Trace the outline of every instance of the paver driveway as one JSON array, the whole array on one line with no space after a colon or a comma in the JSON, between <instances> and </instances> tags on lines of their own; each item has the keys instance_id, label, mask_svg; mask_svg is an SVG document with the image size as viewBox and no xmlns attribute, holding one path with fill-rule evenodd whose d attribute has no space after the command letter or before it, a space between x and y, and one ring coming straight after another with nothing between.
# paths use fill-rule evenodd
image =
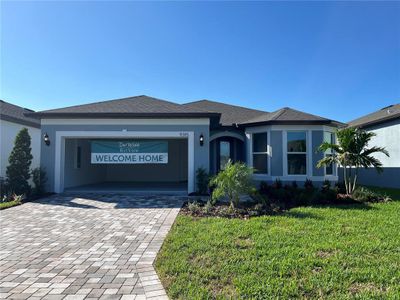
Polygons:
<instances>
[{"instance_id":1,"label":"paver driveway","mask_svg":"<svg viewBox=\"0 0 400 300\"><path fill-rule=\"evenodd\" d=\"M168 298L152 265L156 255L179 210L184 198L169 196L155 196L151 197L127 195L103 195L87 194L78 196L66 195L57 195L1 211L0 264L0 298L15 299L137 299L153 298L157 299Z\"/></svg>"}]
</instances>

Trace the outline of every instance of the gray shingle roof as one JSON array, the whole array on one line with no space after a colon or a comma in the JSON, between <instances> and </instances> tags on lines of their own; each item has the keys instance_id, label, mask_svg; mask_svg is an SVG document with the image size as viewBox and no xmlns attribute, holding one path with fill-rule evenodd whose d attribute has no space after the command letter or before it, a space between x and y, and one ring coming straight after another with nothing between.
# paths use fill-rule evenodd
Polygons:
<instances>
[{"instance_id":1,"label":"gray shingle roof","mask_svg":"<svg viewBox=\"0 0 400 300\"><path fill-rule=\"evenodd\" d=\"M379 110L364 116L356 119L352 121L348 122L349 126L356 127L367 127L376 124L391 120L393 119L400 118L400 103L396 104L385 107Z\"/></svg>"},{"instance_id":2,"label":"gray shingle roof","mask_svg":"<svg viewBox=\"0 0 400 300\"><path fill-rule=\"evenodd\" d=\"M16 123L37 128L40 128L40 121L34 118L26 116L25 114L28 113L32 113L33 111L7 102L3 100L0 100L0 119L7 121Z\"/></svg>"},{"instance_id":3,"label":"gray shingle roof","mask_svg":"<svg viewBox=\"0 0 400 300\"><path fill-rule=\"evenodd\" d=\"M221 118L220 121L221 125L226 126L232 126L233 124L245 122L247 120L258 117L267 113L266 111L255 110L239 106L226 104L224 103L207 100L200 100L198 101L190 102L182 105L188 107L198 109L204 109L211 112L216 112L221 114Z\"/></svg>"},{"instance_id":4,"label":"gray shingle roof","mask_svg":"<svg viewBox=\"0 0 400 300\"><path fill-rule=\"evenodd\" d=\"M255 118L246 120L247 121L240 123L243 125L248 124L252 124L268 122L308 122L331 122L332 120L321 117L307 113L302 112L288 107L283 108L278 110L274 112L264 114Z\"/></svg>"},{"instance_id":5,"label":"gray shingle roof","mask_svg":"<svg viewBox=\"0 0 400 300\"><path fill-rule=\"evenodd\" d=\"M130 116L141 117L161 115L165 115L177 117L184 116L188 117L193 116L193 117L210 116L219 116L219 114L211 113L205 110L198 108L192 108L171 102L143 95L131 97L104 101L68 107L57 109L41 111L32 115L39 117L82 116L87 117L100 117L98 116L123 117Z\"/></svg>"}]
</instances>

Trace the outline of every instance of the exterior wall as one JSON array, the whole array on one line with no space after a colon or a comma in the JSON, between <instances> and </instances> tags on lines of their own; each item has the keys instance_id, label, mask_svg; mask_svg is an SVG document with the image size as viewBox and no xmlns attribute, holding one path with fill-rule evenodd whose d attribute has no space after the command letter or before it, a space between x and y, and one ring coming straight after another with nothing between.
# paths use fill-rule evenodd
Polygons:
<instances>
[{"instance_id":1,"label":"exterior wall","mask_svg":"<svg viewBox=\"0 0 400 300\"><path fill-rule=\"evenodd\" d=\"M47 187L49 191L56 191L56 158L56 132L74 131L91 134L95 134L98 132L115 132L133 134L136 132L181 132L184 134L188 132L193 132L194 136L193 150L194 152L194 173L197 168L202 167L209 170L209 124L204 122L196 125L190 125L187 120L183 120L186 124L178 125L179 120L174 121L170 119L163 120L157 119L152 120L156 125L147 125L142 120L138 120L136 125L133 119L124 121L120 119L112 120L109 122L103 122L108 125L101 125L101 120L88 120L83 121L96 123L97 125L84 124L80 125L58 124L51 124L53 120L42 120L42 134L47 133L51 142L50 146L42 146L41 153L41 165L46 168L48 176L48 185ZM199 138L202 133L204 137L204 146L199 146ZM115 120L116 125L108 124ZM54 120L55 123L59 120ZM160 124L165 122L165 125Z\"/></svg>"},{"instance_id":2,"label":"exterior wall","mask_svg":"<svg viewBox=\"0 0 400 300\"><path fill-rule=\"evenodd\" d=\"M6 169L8 165L8 159L11 152L14 146L15 137L22 128L27 128L30 136L31 136L31 143L32 153L33 157L31 167L32 169L40 166L40 155L41 137L41 133L40 129L11 122L3 120L0 120L0 177L5 178L6 174Z\"/></svg>"},{"instance_id":3,"label":"exterior wall","mask_svg":"<svg viewBox=\"0 0 400 300\"><path fill-rule=\"evenodd\" d=\"M399 119L390 121L377 125L365 129L373 132L377 135L369 143L368 147L377 146L386 148L389 153L390 157L380 153L375 154L375 157L381 161L383 165L383 173L379 173L373 168L359 170L358 180L358 184L385 187L400 188L400 117ZM342 170L339 171L340 180L343 180Z\"/></svg>"},{"instance_id":4,"label":"exterior wall","mask_svg":"<svg viewBox=\"0 0 400 300\"><path fill-rule=\"evenodd\" d=\"M283 182L290 182L294 181L303 182L307 179L315 181L317 185L325 180L336 182L338 179L337 175L326 176L324 168L317 168L316 164L325 154L317 152L319 145L323 142L324 136L324 131L334 132L336 128L320 125L305 125L301 126L293 125L271 125L267 126L250 127L245 129L246 135L246 149L247 157L246 161L249 166L252 166L252 133L268 132L268 170L268 174L255 174L253 179L257 182L263 181L272 182L278 178ZM288 131L305 131L307 135L307 175L287 175L287 167L286 136Z\"/></svg>"}]
</instances>

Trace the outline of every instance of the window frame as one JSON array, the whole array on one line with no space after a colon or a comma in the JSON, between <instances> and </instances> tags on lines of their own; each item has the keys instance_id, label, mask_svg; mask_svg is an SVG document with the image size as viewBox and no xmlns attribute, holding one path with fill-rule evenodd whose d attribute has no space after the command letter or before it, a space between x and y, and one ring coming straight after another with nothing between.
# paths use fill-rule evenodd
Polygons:
<instances>
[{"instance_id":1,"label":"window frame","mask_svg":"<svg viewBox=\"0 0 400 300\"><path fill-rule=\"evenodd\" d=\"M325 139L327 133L328 135L329 133L330 140L327 142L333 143L331 144L336 143L336 137L334 132L330 131L324 130L323 134L323 138L324 142L328 140ZM336 164L332 164L332 173L330 174L327 173L327 166L324 166L324 176L329 177L337 176L337 171ZM332 150L328 150L323 153L324 157L328 156L329 155L333 155L333 151Z\"/></svg>"},{"instance_id":2,"label":"window frame","mask_svg":"<svg viewBox=\"0 0 400 300\"><path fill-rule=\"evenodd\" d=\"M311 149L310 145L311 141L310 136L310 131L308 130L304 130L298 129L300 130L288 130L284 131L283 148L285 152L284 154L284 158L283 158L285 162L283 168L284 166L284 176L291 177L291 176L296 177L308 177L310 173L310 149ZM304 152L294 151L296 152L289 152L288 149L288 134L294 132L300 132L305 133L305 137L306 151ZM289 171L288 154L294 154L305 155L306 160L305 164L306 168L306 170L305 174L290 174Z\"/></svg>"},{"instance_id":3,"label":"window frame","mask_svg":"<svg viewBox=\"0 0 400 300\"><path fill-rule=\"evenodd\" d=\"M262 130L258 131L255 131L251 133L251 137L250 148L251 149L250 154L251 164L250 164L254 169L254 155L266 155L267 157L266 162L267 160L267 173L253 173L254 176L269 176L271 167L270 164L271 149L270 144L270 130ZM254 135L256 134L266 134L267 136L267 140L266 151L258 151L254 152L253 150L254 142Z\"/></svg>"}]
</instances>

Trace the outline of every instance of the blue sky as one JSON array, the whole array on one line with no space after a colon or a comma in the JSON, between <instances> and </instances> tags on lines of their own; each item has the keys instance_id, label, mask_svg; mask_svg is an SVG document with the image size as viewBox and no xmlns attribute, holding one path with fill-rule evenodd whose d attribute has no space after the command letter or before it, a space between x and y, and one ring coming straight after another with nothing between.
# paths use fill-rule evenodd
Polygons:
<instances>
[{"instance_id":1,"label":"blue sky","mask_svg":"<svg viewBox=\"0 0 400 300\"><path fill-rule=\"evenodd\" d=\"M48 109L97 101L144 94L181 103L201 99L210 99L270 111L287 106L342 121L347 121L387 105L400 102L400 2L151 2L7 2L1 1L1 99L36 110Z\"/></svg>"}]
</instances>

